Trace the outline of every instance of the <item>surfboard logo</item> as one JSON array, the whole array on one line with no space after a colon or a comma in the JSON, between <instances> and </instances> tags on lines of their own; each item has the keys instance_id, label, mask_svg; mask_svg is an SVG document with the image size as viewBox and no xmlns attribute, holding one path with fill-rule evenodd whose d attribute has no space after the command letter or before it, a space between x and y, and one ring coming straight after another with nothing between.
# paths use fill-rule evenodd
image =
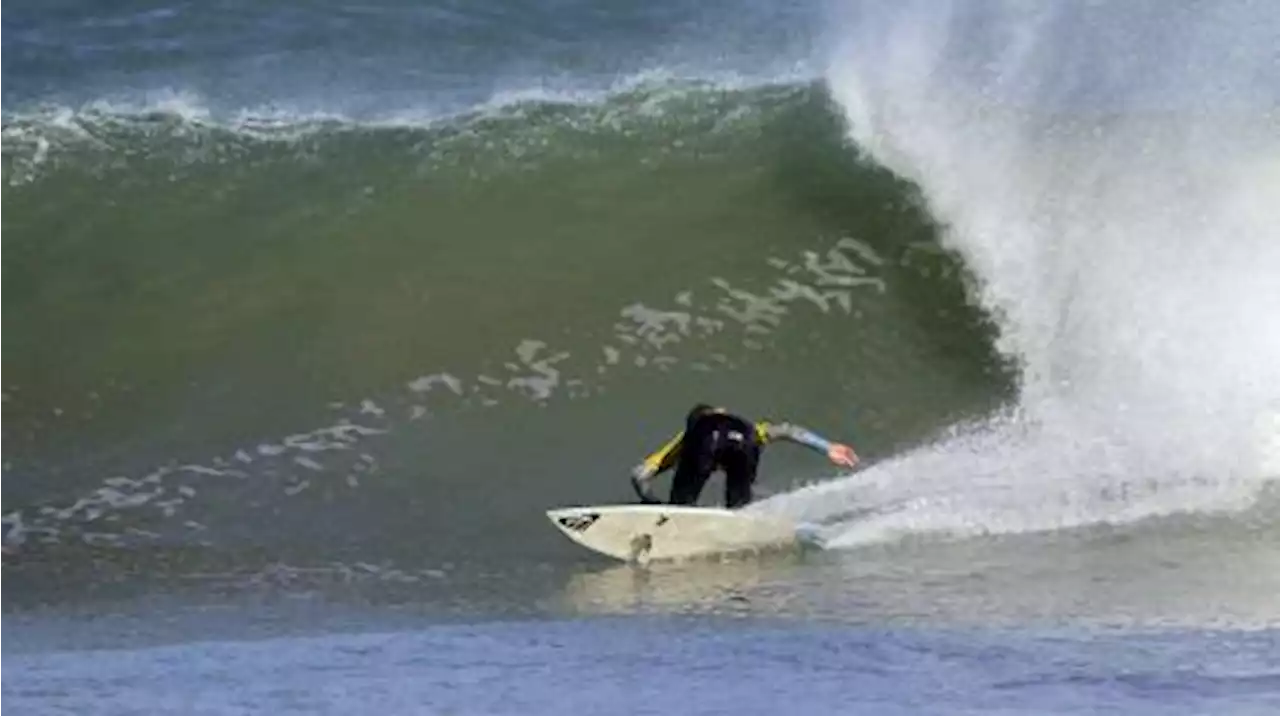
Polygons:
<instances>
[{"instance_id":1,"label":"surfboard logo","mask_svg":"<svg viewBox=\"0 0 1280 716\"><path fill-rule=\"evenodd\" d=\"M583 532L596 522L600 518L600 513L587 513L583 514L567 516L559 518L558 522L566 529L576 532Z\"/></svg>"}]
</instances>

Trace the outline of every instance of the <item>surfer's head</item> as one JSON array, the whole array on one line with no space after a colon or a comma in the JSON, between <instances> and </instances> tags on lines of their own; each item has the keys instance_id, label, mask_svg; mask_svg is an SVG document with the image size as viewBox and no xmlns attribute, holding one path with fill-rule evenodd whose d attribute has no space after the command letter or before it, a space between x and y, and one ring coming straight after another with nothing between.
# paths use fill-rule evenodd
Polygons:
<instances>
[{"instance_id":1,"label":"surfer's head","mask_svg":"<svg viewBox=\"0 0 1280 716\"><path fill-rule=\"evenodd\" d=\"M698 403L690 410L687 416L687 420L693 420L705 414L721 411L720 409L705 403Z\"/></svg>"}]
</instances>

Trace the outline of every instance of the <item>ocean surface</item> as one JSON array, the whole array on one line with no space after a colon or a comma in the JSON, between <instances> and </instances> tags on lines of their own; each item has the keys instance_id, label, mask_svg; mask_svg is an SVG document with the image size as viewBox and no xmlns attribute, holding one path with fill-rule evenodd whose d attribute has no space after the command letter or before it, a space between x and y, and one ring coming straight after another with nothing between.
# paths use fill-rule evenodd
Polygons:
<instances>
[{"instance_id":1,"label":"ocean surface","mask_svg":"<svg viewBox=\"0 0 1280 716\"><path fill-rule=\"evenodd\" d=\"M139 2L13 2L3 17L3 698L17 714L544 714L576 712L635 714L1279 714L1280 706L1280 10L1259 2L711 1ZM554 506L632 501L628 468L673 435L690 405L707 400L758 418L789 419L858 449L864 464L847 475L807 450L779 444L765 454L755 510L818 526L826 549L634 568L591 555L556 533L542 512ZM721 499L717 477L702 502Z\"/></svg>"}]
</instances>

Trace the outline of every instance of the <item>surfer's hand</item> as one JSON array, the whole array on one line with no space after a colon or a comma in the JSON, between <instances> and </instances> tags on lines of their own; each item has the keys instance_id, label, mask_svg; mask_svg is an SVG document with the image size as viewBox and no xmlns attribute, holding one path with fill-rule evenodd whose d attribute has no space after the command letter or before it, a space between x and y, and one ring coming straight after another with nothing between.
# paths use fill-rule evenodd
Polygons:
<instances>
[{"instance_id":1,"label":"surfer's hand","mask_svg":"<svg viewBox=\"0 0 1280 716\"><path fill-rule=\"evenodd\" d=\"M661 501L652 492L650 481L650 476L642 477L643 472L637 471L633 471L631 478L631 482L635 491L643 504L661 504Z\"/></svg>"},{"instance_id":2,"label":"surfer's hand","mask_svg":"<svg viewBox=\"0 0 1280 716\"><path fill-rule=\"evenodd\" d=\"M847 445L837 443L833 443L828 450L828 457L835 464L850 468L855 467L858 463L859 459L853 449Z\"/></svg>"}]
</instances>

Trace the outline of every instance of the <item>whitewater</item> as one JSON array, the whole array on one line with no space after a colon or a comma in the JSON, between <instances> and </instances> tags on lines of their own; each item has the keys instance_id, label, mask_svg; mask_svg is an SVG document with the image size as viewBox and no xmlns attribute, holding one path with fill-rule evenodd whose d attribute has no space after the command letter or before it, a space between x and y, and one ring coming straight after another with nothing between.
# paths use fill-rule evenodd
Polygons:
<instances>
[{"instance_id":1,"label":"whitewater","mask_svg":"<svg viewBox=\"0 0 1280 716\"><path fill-rule=\"evenodd\" d=\"M943 228L940 239L972 271L972 294L999 326L997 349L1018 368L1017 398L994 415L956 426L917 450L877 464L855 476L779 496L764 506L807 520L826 521L834 544L857 545L919 532L958 535L1025 532L1133 522L1166 515L1250 511L1280 470L1280 281L1280 151L1276 76L1255 63L1275 53L1277 18L1257 19L1250 4L1088 6L906 2L888 8L869 3L847 5L826 78L858 149L914 183ZM859 518L846 524L838 517L853 510Z\"/></svg>"}]
</instances>

